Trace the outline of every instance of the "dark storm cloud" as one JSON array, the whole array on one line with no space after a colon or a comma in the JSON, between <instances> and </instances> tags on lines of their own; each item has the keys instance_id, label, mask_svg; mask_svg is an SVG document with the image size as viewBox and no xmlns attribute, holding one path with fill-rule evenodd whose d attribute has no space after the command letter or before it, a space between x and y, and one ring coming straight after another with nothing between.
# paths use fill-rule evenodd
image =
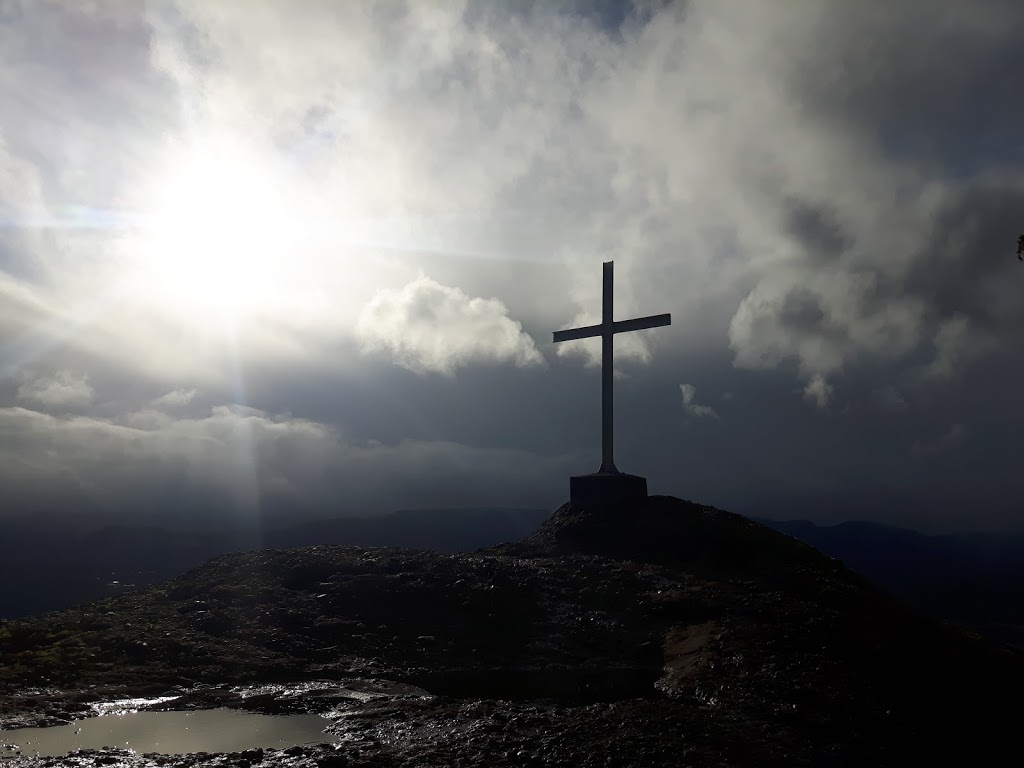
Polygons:
<instances>
[{"instance_id":1,"label":"dark storm cloud","mask_svg":"<svg viewBox=\"0 0 1024 768\"><path fill-rule=\"evenodd\" d=\"M977 331L996 336L1008 342L1019 341L1024 330L1024 304L1021 300L1019 263L1013 258L1016 239L1024 227L1024 177L995 172L972 180L955 193L941 212L923 246L921 258L908 281L908 290L920 294L944 319L963 313Z\"/></svg>"},{"instance_id":2,"label":"dark storm cloud","mask_svg":"<svg viewBox=\"0 0 1024 768\"><path fill-rule=\"evenodd\" d=\"M826 315L820 298L810 291L797 285L784 297L778 315L779 320L786 328L796 332L822 332Z\"/></svg>"},{"instance_id":3,"label":"dark storm cloud","mask_svg":"<svg viewBox=\"0 0 1024 768\"><path fill-rule=\"evenodd\" d=\"M849 233L845 232L834 211L829 210L824 204L815 204L794 200L787 208L786 212L788 228L799 241L803 243L808 252L823 260L833 259L844 251L851 243L852 239Z\"/></svg>"},{"instance_id":4,"label":"dark storm cloud","mask_svg":"<svg viewBox=\"0 0 1024 768\"><path fill-rule=\"evenodd\" d=\"M999 162L1021 163L1024 159L1018 128L1024 118L1019 73L1024 67L1024 51L1019 44L1024 25L1019 5L1013 0L995 0L971 4L937 4L921 0L892 4L870 0L859 3L829 3L829 12L817 15L816 36L821 46L829 46L830 56L814 56L813 67L797 53L796 81L812 107L846 130L853 131L892 150L898 159L968 175Z\"/></svg>"},{"instance_id":5,"label":"dark storm cloud","mask_svg":"<svg viewBox=\"0 0 1024 768\"><path fill-rule=\"evenodd\" d=\"M667 0L567 0L554 4L536 0L521 0L515 3L493 3L486 0L475 0L467 5L464 18L467 24L472 25L484 22L491 24L502 18L525 18L542 16L547 17L555 15L577 21L587 21L610 33L616 33L623 25L648 21L658 10L668 4Z\"/></svg>"}]
</instances>

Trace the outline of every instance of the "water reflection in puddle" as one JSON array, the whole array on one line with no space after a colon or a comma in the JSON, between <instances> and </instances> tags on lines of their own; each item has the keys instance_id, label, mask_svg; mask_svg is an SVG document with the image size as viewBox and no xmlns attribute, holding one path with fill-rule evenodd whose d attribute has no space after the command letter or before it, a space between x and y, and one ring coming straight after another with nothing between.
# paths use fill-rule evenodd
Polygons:
<instances>
[{"instance_id":1,"label":"water reflection in puddle","mask_svg":"<svg viewBox=\"0 0 1024 768\"><path fill-rule=\"evenodd\" d=\"M230 752L256 748L282 748L299 745L337 741L337 737L323 731L330 722L322 716L309 714L272 716L222 708L217 710L137 712L104 715L74 722L67 725L44 728L24 728L0 732L0 745L16 745L21 752L0 747L0 757L23 755L59 756L74 750L119 747L140 753L155 752L170 754L197 752Z\"/></svg>"}]
</instances>

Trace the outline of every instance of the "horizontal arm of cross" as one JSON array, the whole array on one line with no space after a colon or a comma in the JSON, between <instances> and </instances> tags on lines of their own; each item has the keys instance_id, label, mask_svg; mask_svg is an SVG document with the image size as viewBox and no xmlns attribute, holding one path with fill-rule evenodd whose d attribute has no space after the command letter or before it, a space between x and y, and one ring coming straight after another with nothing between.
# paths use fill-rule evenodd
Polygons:
<instances>
[{"instance_id":1,"label":"horizontal arm of cross","mask_svg":"<svg viewBox=\"0 0 1024 768\"><path fill-rule=\"evenodd\" d=\"M666 314L613 322L612 327L612 333L617 333L633 331L662 326L671 325L671 314ZM592 337L601 336L605 330L603 324L553 332L553 343Z\"/></svg>"}]
</instances>

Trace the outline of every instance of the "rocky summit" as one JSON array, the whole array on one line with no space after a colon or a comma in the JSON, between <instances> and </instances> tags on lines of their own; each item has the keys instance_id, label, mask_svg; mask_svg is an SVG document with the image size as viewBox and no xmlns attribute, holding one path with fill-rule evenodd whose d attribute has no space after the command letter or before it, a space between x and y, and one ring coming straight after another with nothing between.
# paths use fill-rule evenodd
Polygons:
<instances>
[{"instance_id":1,"label":"rocky summit","mask_svg":"<svg viewBox=\"0 0 1024 768\"><path fill-rule=\"evenodd\" d=\"M101 703L140 697L139 708L236 708L265 713L315 712L327 715L335 743L223 754L157 755L106 749L56 757L14 757L9 765L328 766L875 766L1014 763L1024 687L1024 659L1019 651L917 615L850 571L804 544L733 514L666 496L586 510L564 505L526 540L467 554L450 555L404 549L331 546L221 556L159 587L30 619L0 623L0 728L69 722L102 711Z\"/></svg>"}]
</instances>

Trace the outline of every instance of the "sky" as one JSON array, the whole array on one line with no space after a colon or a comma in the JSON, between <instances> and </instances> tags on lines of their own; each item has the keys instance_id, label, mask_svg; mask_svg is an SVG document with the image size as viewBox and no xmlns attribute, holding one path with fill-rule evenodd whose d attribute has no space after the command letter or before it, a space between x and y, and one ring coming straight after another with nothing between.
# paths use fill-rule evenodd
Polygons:
<instances>
[{"instance_id":1,"label":"sky","mask_svg":"<svg viewBox=\"0 0 1024 768\"><path fill-rule=\"evenodd\" d=\"M772 3L746 1L400 2L133 2L0 0L0 517L83 527L112 521L183 526L245 526L428 507L556 507L568 498L568 476L598 470L601 449L599 341L552 344L551 331L599 322L602 261L616 263L616 319L671 312L673 324L616 338L616 462L620 470L646 476L651 490L749 515L832 523L864 518L929 531L1024 531L1024 421L1021 404L1024 266L1016 257L1017 236L1024 232L1024 9L1017 0Z\"/></svg>"}]
</instances>

